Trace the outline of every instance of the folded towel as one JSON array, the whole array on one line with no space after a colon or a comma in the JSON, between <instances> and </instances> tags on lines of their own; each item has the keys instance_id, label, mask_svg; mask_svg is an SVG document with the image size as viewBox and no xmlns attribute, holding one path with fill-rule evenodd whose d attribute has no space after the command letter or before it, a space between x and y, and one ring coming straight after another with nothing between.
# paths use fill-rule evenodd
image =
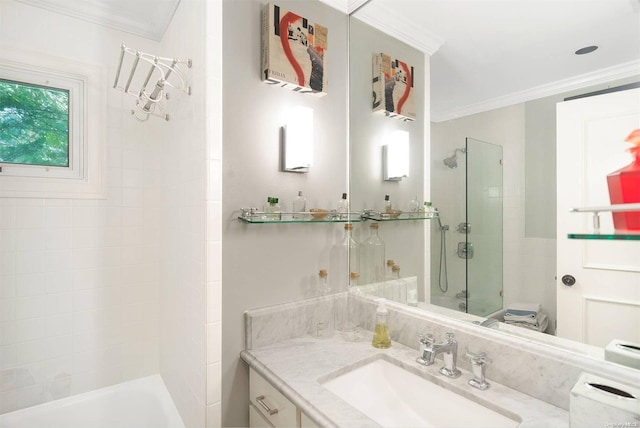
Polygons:
<instances>
[{"instance_id":1,"label":"folded towel","mask_svg":"<svg viewBox=\"0 0 640 428\"><path fill-rule=\"evenodd\" d=\"M533 312L539 312L542 308L540 303L517 302L509 304L507 310L513 310Z\"/></svg>"},{"instance_id":2,"label":"folded towel","mask_svg":"<svg viewBox=\"0 0 640 428\"><path fill-rule=\"evenodd\" d=\"M507 318L505 315L505 322L506 324L522 326L531 328L536 329L543 328L545 331L548 324L548 320L546 312L545 313L542 309L539 314L536 318L522 317L515 317Z\"/></svg>"},{"instance_id":3,"label":"folded towel","mask_svg":"<svg viewBox=\"0 0 640 428\"><path fill-rule=\"evenodd\" d=\"M506 322L506 324L513 325L519 327L521 327L535 331L542 332L546 332L548 325L548 318L545 316L542 322L534 324L522 322Z\"/></svg>"}]
</instances>

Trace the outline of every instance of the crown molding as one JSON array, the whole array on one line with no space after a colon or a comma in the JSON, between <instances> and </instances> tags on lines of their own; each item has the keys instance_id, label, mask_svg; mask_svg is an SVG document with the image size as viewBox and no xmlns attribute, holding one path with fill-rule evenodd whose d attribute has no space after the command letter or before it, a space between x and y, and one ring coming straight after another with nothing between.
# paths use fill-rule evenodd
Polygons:
<instances>
[{"instance_id":1,"label":"crown molding","mask_svg":"<svg viewBox=\"0 0 640 428\"><path fill-rule=\"evenodd\" d=\"M444 39L402 18L392 6L386 3L376 3L375 7L369 7L359 10L355 16L362 21L399 40L431 56L444 44Z\"/></svg>"},{"instance_id":2,"label":"crown molding","mask_svg":"<svg viewBox=\"0 0 640 428\"><path fill-rule=\"evenodd\" d=\"M640 61L634 61L588 73L521 91L473 104L443 111L431 111L431 122L442 122L500 108L579 89L616 80L640 75Z\"/></svg>"},{"instance_id":3,"label":"crown molding","mask_svg":"<svg viewBox=\"0 0 640 428\"><path fill-rule=\"evenodd\" d=\"M122 31L157 41L161 40L181 0L167 0L160 2L155 2L154 12L145 19L141 19L135 7L131 10L115 9L107 2L96 0L71 1L67 0L15 0L21 3L58 13L114 29ZM133 7L136 3L131 3Z\"/></svg>"},{"instance_id":4,"label":"crown molding","mask_svg":"<svg viewBox=\"0 0 640 428\"><path fill-rule=\"evenodd\" d=\"M371 0L320 0L320 2L324 3L331 7L340 11L346 14L350 14Z\"/></svg>"}]
</instances>

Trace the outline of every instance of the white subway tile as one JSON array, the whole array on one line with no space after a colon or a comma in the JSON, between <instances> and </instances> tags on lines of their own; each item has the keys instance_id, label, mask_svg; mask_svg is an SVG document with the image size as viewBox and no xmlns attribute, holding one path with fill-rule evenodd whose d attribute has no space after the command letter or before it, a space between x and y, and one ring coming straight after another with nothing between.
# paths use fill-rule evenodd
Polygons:
<instances>
[{"instance_id":1,"label":"white subway tile","mask_svg":"<svg viewBox=\"0 0 640 428\"><path fill-rule=\"evenodd\" d=\"M16 251L16 229L0 229L0 252L12 252Z\"/></svg>"},{"instance_id":2,"label":"white subway tile","mask_svg":"<svg viewBox=\"0 0 640 428\"><path fill-rule=\"evenodd\" d=\"M49 228L44 231L45 241L45 249L50 250L55 250L68 249L72 248L72 233L73 229L69 228L65 229L53 228Z\"/></svg>"},{"instance_id":3,"label":"white subway tile","mask_svg":"<svg viewBox=\"0 0 640 428\"><path fill-rule=\"evenodd\" d=\"M34 273L45 272L45 251L28 251L26 252L15 252L15 273L18 274Z\"/></svg>"},{"instance_id":4,"label":"white subway tile","mask_svg":"<svg viewBox=\"0 0 640 428\"><path fill-rule=\"evenodd\" d=\"M68 228L72 227L72 206L47 206L45 209L45 224L47 228Z\"/></svg>"},{"instance_id":5,"label":"white subway tile","mask_svg":"<svg viewBox=\"0 0 640 428\"><path fill-rule=\"evenodd\" d=\"M16 362L16 345L14 344L4 346L0 346L0 370L6 370L15 368Z\"/></svg>"},{"instance_id":6,"label":"white subway tile","mask_svg":"<svg viewBox=\"0 0 640 428\"><path fill-rule=\"evenodd\" d=\"M15 293L17 297L25 297L38 295L46 292L46 273L36 273L34 274L25 274L15 275Z\"/></svg>"},{"instance_id":7,"label":"white subway tile","mask_svg":"<svg viewBox=\"0 0 640 428\"><path fill-rule=\"evenodd\" d=\"M67 356L71 354L73 350L72 344L73 342L73 337L70 335L63 335L65 336L48 337L45 341L45 354L47 359L58 358L63 356Z\"/></svg>"},{"instance_id":8,"label":"white subway tile","mask_svg":"<svg viewBox=\"0 0 640 428\"><path fill-rule=\"evenodd\" d=\"M18 320L41 317L45 314L45 307L46 295L39 295L15 299L15 319Z\"/></svg>"},{"instance_id":9,"label":"white subway tile","mask_svg":"<svg viewBox=\"0 0 640 428\"><path fill-rule=\"evenodd\" d=\"M47 293L61 293L70 292L72 289L73 273L68 271L66 272L55 272L47 274L46 279L46 289Z\"/></svg>"},{"instance_id":10,"label":"white subway tile","mask_svg":"<svg viewBox=\"0 0 640 428\"><path fill-rule=\"evenodd\" d=\"M207 397L206 404L209 405L214 404L217 402L221 401L221 363L216 363L207 365L207 375L206 380Z\"/></svg>"},{"instance_id":11,"label":"white subway tile","mask_svg":"<svg viewBox=\"0 0 640 428\"><path fill-rule=\"evenodd\" d=\"M45 210L43 201L38 200L39 203L32 205L20 205L16 206L16 213L15 224L17 229L28 228L43 228L45 225ZM20 202L23 203L27 203L28 199Z\"/></svg>"},{"instance_id":12,"label":"white subway tile","mask_svg":"<svg viewBox=\"0 0 640 428\"><path fill-rule=\"evenodd\" d=\"M207 364L211 364L221 362L221 354L222 332L221 325L220 321L215 323L209 324L207 326Z\"/></svg>"},{"instance_id":13,"label":"white subway tile","mask_svg":"<svg viewBox=\"0 0 640 428\"><path fill-rule=\"evenodd\" d=\"M33 341L16 343L15 348L15 363L18 365L22 365L44 360L45 358L45 340L35 340Z\"/></svg>"},{"instance_id":14,"label":"white subway tile","mask_svg":"<svg viewBox=\"0 0 640 428\"><path fill-rule=\"evenodd\" d=\"M206 406L206 428L218 428L222 426L221 415L221 402L217 402Z\"/></svg>"},{"instance_id":15,"label":"white subway tile","mask_svg":"<svg viewBox=\"0 0 640 428\"><path fill-rule=\"evenodd\" d=\"M16 318L16 308L15 299L0 299L0 322L5 322L14 321Z\"/></svg>"},{"instance_id":16,"label":"white subway tile","mask_svg":"<svg viewBox=\"0 0 640 428\"><path fill-rule=\"evenodd\" d=\"M16 390L16 409L21 409L33 406L44 402L45 398L42 384L37 384L32 386L27 387Z\"/></svg>"},{"instance_id":17,"label":"white subway tile","mask_svg":"<svg viewBox=\"0 0 640 428\"><path fill-rule=\"evenodd\" d=\"M52 250L46 252L45 259L45 267L47 273L65 271L71 271L73 267L72 253L71 250Z\"/></svg>"},{"instance_id":18,"label":"white subway tile","mask_svg":"<svg viewBox=\"0 0 640 428\"><path fill-rule=\"evenodd\" d=\"M51 337L62 336L68 336L72 335L73 331L72 326L73 326L71 313L65 313L67 314L54 315L46 317L46 336L50 338Z\"/></svg>"},{"instance_id":19,"label":"white subway tile","mask_svg":"<svg viewBox=\"0 0 640 428\"><path fill-rule=\"evenodd\" d=\"M15 321L9 321L7 322L0 322L0 346L4 346L16 343L15 342Z\"/></svg>"},{"instance_id":20,"label":"white subway tile","mask_svg":"<svg viewBox=\"0 0 640 428\"><path fill-rule=\"evenodd\" d=\"M15 323L15 339L16 343L45 339L46 333L46 320L43 316L39 318L33 318L17 320Z\"/></svg>"},{"instance_id":21,"label":"white subway tile","mask_svg":"<svg viewBox=\"0 0 640 428\"><path fill-rule=\"evenodd\" d=\"M16 295L15 275L0 275L0 299L7 299L14 298Z\"/></svg>"},{"instance_id":22,"label":"white subway tile","mask_svg":"<svg viewBox=\"0 0 640 428\"><path fill-rule=\"evenodd\" d=\"M0 252L0 271L4 275L11 275L15 274L16 269L15 262L15 252Z\"/></svg>"}]
</instances>

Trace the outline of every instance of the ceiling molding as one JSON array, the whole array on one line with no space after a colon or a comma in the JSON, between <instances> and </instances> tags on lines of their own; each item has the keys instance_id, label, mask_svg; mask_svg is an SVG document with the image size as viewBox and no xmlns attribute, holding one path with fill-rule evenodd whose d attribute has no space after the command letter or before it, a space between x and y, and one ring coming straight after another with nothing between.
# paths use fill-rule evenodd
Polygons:
<instances>
[{"instance_id":1,"label":"ceiling molding","mask_svg":"<svg viewBox=\"0 0 640 428\"><path fill-rule=\"evenodd\" d=\"M498 97L482 102L440 112L431 111L431 122L441 122L513 105L537 99L591 86L640 75L640 60L626 63L603 69L593 72L580 75L567 79L536 87L504 96Z\"/></svg>"},{"instance_id":2,"label":"ceiling molding","mask_svg":"<svg viewBox=\"0 0 640 428\"><path fill-rule=\"evenodd\" d=\"M134 2L118 2L115 8L112 3L93 0L72 1L68 0L15 0L19 2L86 21L157 41L161 40L181 0L168 0L155 2L154 8L145 19L140 19L139 6Z\"/></svg>"},{"instance_id":3,"label":"ceiling molding","mask_svg":"<svg viewBox=\"0 0 640 428\"><path fill-rule=\"evenodd\" d=\"M365 4L371 0L319 0L323 3L346 14L350 14L354 11L358 9Z\"/></svg>"},{"instance_id":4,"label":"ceiling molding","mask_svg":"<svg viewBox=\"0 0 640 428\"><path fill-rule=\"evenodd\" d=\"M403 18L392 6L385 3L375 3L375 9L373 6L360 9L354 16L375 28L427 54L431 56L444 44L444 39L409 21Z\"/></svg>"}]
</instances>

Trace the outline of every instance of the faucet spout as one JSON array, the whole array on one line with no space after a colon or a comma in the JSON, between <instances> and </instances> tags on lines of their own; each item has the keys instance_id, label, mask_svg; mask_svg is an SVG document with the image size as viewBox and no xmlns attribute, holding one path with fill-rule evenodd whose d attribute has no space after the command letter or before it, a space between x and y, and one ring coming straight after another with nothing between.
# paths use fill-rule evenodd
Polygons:
<instances>
[{"instance_id":1,"label":"faucet spout","mask_svg":"<svg viewBox=\"0 0 640 428\"><path fill-rule=\"evenodd\" d=\"M433 365L438 354L443 354L444 366L440 369L440 373L448 377L453 378L459 377L461 373L456 367L457 357L457 342L454 338L453 333L447 333L447 338L444 343L435 344L431 337L420 340L422 353L421 356L416 359L417 362L424 365Z\"/></svg>"}]
</instances>

